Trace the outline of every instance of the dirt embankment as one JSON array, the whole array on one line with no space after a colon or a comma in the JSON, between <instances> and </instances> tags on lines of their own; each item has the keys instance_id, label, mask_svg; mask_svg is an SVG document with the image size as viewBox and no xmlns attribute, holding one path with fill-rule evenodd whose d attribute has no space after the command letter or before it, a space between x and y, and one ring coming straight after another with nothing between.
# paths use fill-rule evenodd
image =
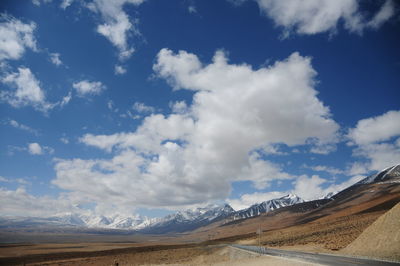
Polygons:
<instances>
[{"instance_id":1,"label":"dirt embankment","mask_svg":"<svg viewBox=\"0 0 400 266\"><path fill-rule=\"evenodd\" d=\"M400 203L399 203L389 211L380 217L370 226L353 242L342 251L347 254L373 257L400 261Z\"/></svg>"}]
</instances>

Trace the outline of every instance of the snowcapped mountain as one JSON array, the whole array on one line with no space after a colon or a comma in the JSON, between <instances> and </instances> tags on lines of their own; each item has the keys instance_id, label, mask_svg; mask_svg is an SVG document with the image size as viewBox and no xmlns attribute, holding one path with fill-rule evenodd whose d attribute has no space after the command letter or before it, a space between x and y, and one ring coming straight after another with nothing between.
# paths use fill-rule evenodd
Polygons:
<instances>
[{"instance_id":1,"label":"snowcapped mountain","mask_svg":"<svg viewBox=\"0 0 400 266\"><path fill-rule=\"evenodd\" d=\"M240 210L235 212L234 217L233 215L234 220L243 219L252 217L260 215L261 213L265 213L279 208L289 206L300 203L304 202L305 201L296 195L292 194L289 194L285 196L277 199L268 200L258 204L255 204L246 209Z\"/></svg>"},{"instance_id":2,"label":"snowcapped mountain","mask_svg":"<svg viewBox=\"0 0 400 266\"><path fill-rule=\"evenodd\" d=\"M355 184L356 185L363 184L380 183L378 182L389 183L400 183L400 164L399 164L386 168L379 172L375 174L371 175L360 181Z\"/></svg>"},{"instance_id":3,"label":"snowcapped mountain","mask_svg":"<svg viewBox=\"0 0 400 266\"><path fill-rule=\"evenodd\" d=\"M195 229L199 227L224 218L235 211L228 205L219 206L217 205L210 205L205 207L182 211L160 218L150 218L138 216L128 216L116 215L107 217L102 215L90 215L67 213L63 213L48 217L0 217L0 228L47 228L74 228L103 229L123 229L139 231L145 233L155 233L178 232L182 232Z\"/></svg>"},{"instance_id":4,"label":"snowcapped mountain","mask_svg":"<svg viewBox=\"0 0 400 266\"><path fill-rule=\"evenodd\" d=\"M151 219L146 217L138 216L130 216L116 215L108 217L100 215L100 216L93 215L91 216L82 216L82 220L85 222L85 226L91 228L95 228L118 229L122 229L139 230L146 227L150 225L156 221L156 219Z\"/></svg>"},{"instance_id":5,"label":"snowcapped mountain","mask_svg":"<svg viewBox=\"0 0 400 266\"><path fill-rule=\"evenodd\" d=\"M196 229L200 227L225 218L234 213L234 209L230 205L226 204L221 206L217 205L209 205L205 207L201 208L191 209L184 211L180 211L176 213L172 214L160 219L155 223L143 229L142 231L148 233L155 233L178 232L183 232Z\"/></svg>"},{"instance_id":6,"label":"snowcapped mountain","mask_svg":"<svg viewBox=\"0 0 400 266\"><path fill-rule=\"evenodd\" d=\"M46 218L46 220L53 221L62 224L76 226L85 226L86 224L85 222L80 215L72 213L63 213L65 214L61 214L49 217L50 218Z\"/></svg>"},{"instance_id":7,"label":"snowcapped mountain","mask_svg":"<svg viewBox=\"0 0 400 266\"><path fill-rule=\"evenodd\" d=\"M307 209L303 205L304 200L294 194L290 194L283 197L266 201L253 205L248 208L236 211L229 204L221 205L209 205L205 207L186 210L177 212L166 216L162 218L149 218L136 215L127 216L119 215L109 216L66 213L56 215L49 217L0 217L0 228L53 228L106 229L119 229L134 230L143 233L148 233L159 234L173 232L182 232L194 230L200 227L205 226L213 222L220 221L226 218L230 220L246 219L284 207L298 204L299 208ZM327 195L322 199L313 202L317 205L324 201L334 200L344 193L349 193L356 187L360 185L376 183L400 183L400 164L387 168L362 180L350 187L337 193L331 193Z\"/></svg>"}]
</instances>

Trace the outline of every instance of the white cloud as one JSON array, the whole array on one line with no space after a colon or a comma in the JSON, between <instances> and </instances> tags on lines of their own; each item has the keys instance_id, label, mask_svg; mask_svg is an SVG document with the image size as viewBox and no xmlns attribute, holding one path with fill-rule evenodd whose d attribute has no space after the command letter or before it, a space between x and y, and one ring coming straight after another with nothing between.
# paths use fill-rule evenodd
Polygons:
<instances>
[{"instance_id":1,"label":"white cloud","mask_svg":"<svg viewBox=\"0 0 400 266\"><path fill-rule=\"evenodd\" d=\"M269 155L288 155L289 153L281 151L279 145L266 145L262 148L261 152L264 154Z\"/></svg>"},{"instance_id":2,"label":"white cloud","mask_svg":"<svg viewBox=\"0 0 400 266\"><path fill-rule=\"evenodd\" d=\"M162 49L157 56L157 62L154 67L159 76L166 79L175 89L186 89L198 91L194 98L193 112L199 119L199 124L208 123L203 128L208 128L212 126L216 129L227 127L233 132L244 135L251 142L254 147L270 143L284 143L290 145L303 144L311 138L315 138L321 143L328 143L336 138L336 132L339 126L330 117L329 109L320 102L316 96L317 92L313 88L316 72L311 66L310 58L301 56L297 53L293 53L290 57L283 61L277 62L271 67L254 70L248 65L229 65L224 53L220 51L216 53L211 64L203 66L196 56L183 51L176 54L167 49ZM221 132L211 132L224 135L228 131Z\"/></svg>"},{"instance_id":3,"label":"white cloud","mask_svg":"<svg viewBox=\"0 0 400 266\"><path fill-rule=\"evenodd\" d=\"M291 179L295 177L284 172L282 168L278 165L268 161L261 159L260 153L252 153L249 158L248 165L245 165L241 170L241 174L237 176L239 180L245 180L252 181L254 187L259 190L264 189L268 187L271 181L276 180L280 180Z\"/></svg>"},{"instance_id":4,"label":"white cloud","mask_svg":"<svg viewBox=\"0 0 400 266\"><path fill-rule=\"evenodd\" d=\"M314 165L316 166L303 165L304 168L312 169L313 171L322 172L326 172L333 175L344 174L344 171L340 169L323 165Z\"/></svg>"},{"instance_id":5,"label":"white cloud","mask_svg":"<svg viewBox=\"0 0 400 266\"><path fill-rule=\"evenodd\" d=\"M43 3L42 2L45 4L52 2L52 0L32 0L32 3L37 6L39 6Z\"/></svg>"},{"instance_id":6,"label":"white cloud","mask_svg":"<svg viewBox=\"0 0 400 266\"><path fill-rule=\"evenodd\" d=\"M88 95L98 95L102 93L106 88L101 82L95 81L82 80L82 81L74 83L73 84L73 88L76 89L77 93L79 97L84 97Z\"/></svg>"},{"instance_id":7,"label":"white cloud","mask_svg":"<svg viewBox=\"0 0 400 266\"><path fill-rule=\"evenodd\" d=\"M21 185L31 185L31 182L27 180L22 178L12 179L7 178L0 176L0 182L7 183L17 183Z\"/></svg>"},{"instance_id":8,"label":"white cloud","mask_svg":"<svg viewBox=\"0 0 400 266\"><path fill-rule=\"evenodd\" d=\"M63 97L61 101L55 104L56 105L60 105L58 106L62 107L68 104L72 98L72 95L70 91L66 96Z\"/></svg>"},{"instance_id":9,"label":"white cloud","mask_svg":"<svg viewBox=\"0 0 400 266\"><path fill-rule=\"evenodd\" d=\"M0 91L0 100L8 103L15 108L19 108L27 106L31 106L35 109L42 112L46 113L56 107L62 107L66 105L70 101L71 97L70 93L66 96L60 101L52 103L46 100L45 91L43 90L39 81L31 71L29 68L23 67L19 67L17 72L9 73L5 73L0 76L0 82L7 85L11 89Z\"/></svg>"},{"instance_id":10,"label":"white cloud","mask_svg":"<svg viewBox=\"0 0 400 266\"><path fill-rule=\"evenodd\" d=\"M10 86L16 90L12 91L2 91L0 94L0 99L7 102L14 107L19 108L25 106L32 106L36 109L45 112L54 107L54 105L47 102L46 103L45 94L40 85L40 83L32 73L29 68L20 67L17 72L7 74L1 78L1 82Z\"/></svg>"},{"instance_id":11,"label":"white cloud","mask_svg":"<svg viewBox=\"0 0 400 266\"><path fill-rule=\"evenodd\" d=\"M295 186L292 192L305 200L312 200L324 197L331 192L338 192L354 184L364 178L366 177L361 175L356 175L341 183L337 184L331 184L330 183L329 180L322 178L317 175L314 175L310 177L303 175L294 180L294 184ZM329 186L326 184L330 184Z\"/></svg>"},{"instance_id":12,"label":"white cloud","mask_svg":"<svg viewBox=\"0 0 400 266\"><path fill-rule=\"evenodd\" d=\"M19 20L11 16L4 14L0 14L0 62L4 60L16 60L21 58L27 48L36 51L37 49L36 44L36 40L34 34L36 24L32 22L28 24L26 24Z\"/></svg>"},{"instance_id":13,"label":"white cloud","mask_svg":"<svg viewBox=\"0 0 400 266\"><path fill-rule=\"evenodd\" d=\"M38 135L39 133L38 131L28 126L18 122L15 120L9 119L6 123L11 126L15 128L23 130L29 132L33 134Z\"/></svg>"},{"instance_id":14,"label":"white cloud","mask_svg":"<svg viewBox=\"0 0 400 266\"><path fill-rule=\"evenodd\" d=\"M122 75L126 73L127 71L125 67L124 69L124 67L120 65L116 65L114 71L116 75Z\"/></svg>"},{"instance_id":15,"label":"white cloud","mask_svg":"<svg viewBox=\"0 0 400 266\"><path fill-rule=\"evenodd\" d=\"M282 170L281 166L263 159L259 151L267 145L284 144L289 146L308 145L308 139L313 138L322 144L336 141L338 126L330 117L329 109L316 97L317 93L313 86L316 73L311 66L310 58L303 57L295 53L288 58L273 65L255 70L250 66L229 64L228 60L222 52L217 52L211 64L203 65L195 55L182 51L177 55L164 48L158 55L154 69L159 77L166 79L176 89L186 89L195 91L191 107L179 103L179 111L167 116L160 114L152 114L144 118L142 124L133 132L122 132L110 135L98 135L86 134L79 140L87 145L97 147L113 154L111 159L78 160L57 160L55 167L57 178L52 182L63 189L69 190L77 197L85 195L89 200L96 202L117 203L122 206L170 207L194 204L228 198L233 181L250 180L257 189L268 187L271 181L295 178Z\"/></svg>"},{"instance_id":16,"label":"white cloud","mask_svg":"<svg viewBox=\"0 0 400 266\"><path fill-rule=\"evenodd\" d=\"M394 143L380 143L378 144L371 144L363 145L359 146L354 149L353 154L356 157L360 157L368 161L363 163L355 162L355 166L352 166L352 173L366 174L371 171L379 171L383 169L400 163L400 147ZM353 170L357 165L358 171Z\"/></svg>"},{"instance_id":17,"label":"white cloud","mask_svg":"<svg viewBox=\"0 0 400 266\"><path fill-rule=\"evenodd\" d=\"M187 105L185 101L179 101L171 103L169 105L172 110L173 113L182 114L187 113L189 110Z\"/></svg>"},{"instance_id":18,"label":"white cloud","mask_svg":"<svg viewBox=\"0 0 400 266\"><path fill-rule=\"evenodd\" d=\"M60 140L61 142L65 144L69 144L69 139L65 137L61 137Z\"/></svg>"},{"instance_id":19,"label":"white cloud","mask_svg":"<svg viewBox=\"0 0 400 266\"><path fill-rule=\"evenodd\" d=\"M128 14L125 13L123 9L124 5L128 4L132 4L137 6L141 4L144 0L116 0L112 1L104 0L95 0L87 6L93 11L100 14L102 19L104 23L97 26L97 32L101 34L107 38L114 46L118 48L119 52L119 59L124 60L128 59L134 51L134 49L128 45L128 36L133 33L138 34L138 30L136 27L135 22L132 23L129 18Z\"/></svg>"},{"instance_id":20,"label":"white cloud","mask_svg":"<svg viewBox=\"0 0 400 266\"><path fill-rule=\"evenodd\" d=\"M312 153L326 155L335 151L336 151L336 145L332 144L318 144L318 140L316 144L316 145L311 146L310 151Z\"/></svg>"},{"instance_id":21,"label":"white cloud","mask_svg":"<svg viewBox=\"0 0 400 266\"><path fill-rule=\"evenodd\" d=\"M387 21L392 17L394 16L395 12L395 8L394 4L392 0L387 0L382 6L379 12L368 22L367 26L373 29L377 29L380 27Z\"/></svg>"},{"instance_id":22,"label":"white cloud","mask_svg":"<svg viewBox=\"0 0 400 266\"><path fill-rule=\"evenodd\" d=\"M11 180L7 178L0 176L0 182L9 183L11 182Z\"/></svg>"},{"instance_id":23,"label":"white cloud","mask_svg":"<svg viewBox=\"0 0 400 266\"><path fill-rule=\"evenodd\" d=\"M321 178L317 175L314 175L310 177L310 178L304 175L298 178L295 182L295 186L294 191L298 196L306 200L309 200L319 198L327 194L321 186L323 184L328 180Z\"/></svg>"},{"instance_id":24,"label":"white cloud","mask_svg":"<svg viewBox=\"0 0 400 266\"><path fill-rule=\"evenodd\" d=\"M75 0L63 0L61 4L60 5L61 8L64 9L68 8L73 2Z\"/></svg>"},{"instance_id":25,"label":"white cloud","mask_svg":"<svg viewBox=\"0 0 400 266\"><path fill-rule=\"evenodd\" d=\"M149 106L143 103L139 102L135 102L132 107L133 109L134 110L139 113L153 113L155 112L155 108L151 106Z\"/></svg>"},{"instance_id":26,"label":"white cloud","mask_svg":"<svg viewBox=\"0 0 400 266\"><path fill-rule=\"evenodd\" d=\"M107 108L112 111L113 111L114 107L114 102L111 100L110 99L107 103Z\"/></svg>"},{"instance_id":27,"label":"white cloud","mask_svg":"<svg viewBox=\"0 0 400 266\"><path fill-rule=\"evenodd\" d=\"M400 111L389 111L382 115L365 119L359 120L355 128L349 130L348 137L356 144L360 145L371 144L376 142L385 141L395 136L400 136Z\"/></svg>"},{"instance_id":28,"label":"white cloud","mask_svg":"<svg viewBox=\"0 0 400 266\"><path fill-rule=\"evenodd\" d=\"M61 195L59 198L54 198L46 196L34 196L30 194L23 188L19 188L15 190L8 190L0 187L0 202L3 202L0 205L0 215L6 215L21 216L25 217L29 216L38 217L48 217L58 213L72 212L77 213L82 212L82 210L78 208L71 203L71 200Z\"/></svg>"},{"instance_id":29,"label":"white cloud","mask_svg":"<svg viewBox=\"0 0 400 266\"><path fill-rule=\"evenodd\" d=\"M16 180L15 178L15 182L16 182L21 185L29 185L33 184L29 181L25 179L21 178L17 178Z\"/></svg>"},{"instance_id":30,"label":"white cloud","mask_svg":"<svg viewBox=\"0 0 400 266\"><path fill-rule=\"evenodd\" d=\"M354 174L363 173L367 173L373 170L378 171L390 166L400 163L400 146L398 145L400 137L400 111L389 111L379 116L363 119L358 122L355 128L350 129L347 136L350 140L350 145L356 145L353 152L354 156L363 158L368 160L365 162L354 162L350 168L349 172Z\"/></svg>"},{"instance_id":31,"label":"white cloud","mask_svg":"<svg viewBox=\"0 0 400 266\"><path fill-rule=\"evenodd\" d=\"M59 66L63 64L60 58L60 54L58 53L50 53L50 60L54 65Z\"/></svg>"},{"instance_id":32,"label":"white cloud","mask_svg":"<svg viewBox=\"0 0 400 266\"><path fill-rule=\"evenodd\" d=\"M394 5L391 0L387 0L380 10L370 21L366 21L366 19L359 10L358 0L309 0L305 1L289 0L284 1L278 0L255 0L263 14L272 19L276 25L283 28L286 36L292 33L303 34L315 34L325 32L329 32L334 33L337 29L338 25L343 21L344 27L351 32L361 33L365 28L373 28L375 29L379 27L394 15ZM243 1L230 1L239 4Z\"/></svg>"},{"instance_id":33,"label":"white cloud","mask_svg":"<svg viewBox=\"0 0 400 266\"><path fill-rule=\"evenodd\" d=\"M50 147L46 146L43 146L43 147L38 143L29 143L28 146L28 152L33 155L42 155L46 153L50 154L54 153L54 149Z\"/></svg>"},{"instance_id":34,"label":"white cloud","mask_svg":"<svg viewBox=\"0 0 400 266\"><path fill-rule=\"evenodd\" d=\"M41 155L43 153L42 150L41 146L37 143L30 143L28 146L28 151L33 155Z\"/></svg>"},{"instance_id":35,"label":"white cloud","mask_svg":"<svg viewBox=\"0 0 400 266\"><path fill-rule=\"evenodd\" d=\"M115 105L113 101L111 100L110 99L107 103L107 108L111 111L116 113L119 112L119 109L115 107Z\"/></svg>"}]
</instances>

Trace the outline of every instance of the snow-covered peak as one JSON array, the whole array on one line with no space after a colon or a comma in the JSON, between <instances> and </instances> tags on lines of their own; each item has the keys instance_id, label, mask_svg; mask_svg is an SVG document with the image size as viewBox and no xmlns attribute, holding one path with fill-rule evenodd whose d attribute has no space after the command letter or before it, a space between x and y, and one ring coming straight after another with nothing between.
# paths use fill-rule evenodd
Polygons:
<instances>
[{"instance_id":1,"label":"snow-covered peak","mask_svg":"<svg viewBox=\"0 0 400 266\"><path fill-rule=\"evenodd\" d=\"M294 194L289 194L280 198L269 200L256 204L253 205L246 209L240 210L235 212L234 217L236 219L240 219L247 218L260 215L262 213L273 211L273 210L292 205L304 202L304 200Z\"/></svg>"},{"instance_id":2,"label":"snow-covered peak","mask_svg":"<svg viewBox=\"0 0 400 266\"><path fill-rule=\"evenodd\" d=\"M218 205L212 204L213 205L208 205L204 207L199 207L194 209L190 209L183 211L178 211L177 213L171 214L159 220L159 224L161 224L173 221L176 222L188 222L204 220L213 220L221 216L226 216L234 211L230 205L226 204L222 205Z\"/></svg>"},{"instance_id":3,"label":"snow-covered peak","mask_svg":"<svg viewBox=\"0 0 400 266\"><path fill-rule=\"evenodd\" d=\"M400 164L398 164L384 169L377 173L369 176L362 180L356 183L356 185L363 184L368 184L382 182L399 182L400 180Z\"/></svg>"}]
</instances>

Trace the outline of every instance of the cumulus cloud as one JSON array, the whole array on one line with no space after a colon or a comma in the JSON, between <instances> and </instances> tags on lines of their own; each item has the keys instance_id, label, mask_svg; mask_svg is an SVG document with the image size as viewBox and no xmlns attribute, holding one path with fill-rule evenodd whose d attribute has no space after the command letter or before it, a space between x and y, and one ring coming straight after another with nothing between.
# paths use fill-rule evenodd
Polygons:
<instances>
[{"instance_id":1,"label":"cumulus cloud","mask_svg":"<svg viewBox=\"0 0 400 266\"><path fill-rule=\"evenodd\" d=\"M164 49L158 54L154 69L158 77L165 79L176 89L194 90L193 103L189 106L182 103L173 104L175 112L169 115L153 114L148 115L134 132L122 132L109 135L86 134L79 139L84 144L102 149L112 154L111 159L99 159L87 160L77 159L57 161L55 167L57 178L52 182L63 189L70 191L77 197L83 195L94 202L116 202L122 206L173 207L224 199L229 196L232 181L251 181L256 189L267 188L272 180L286 180L296 178L283 170L282 166L263 159L265 145L284 144L289 146L308 145L309 138L316 139L319 144L335 142L338 126L331 118L330 111L317 97L317 92L314 88L316 71L312 68L310 58L294 53L286 59L256 70L245 64L238 65L229 64L224 52L217 52L210 64L204 65L196 55L182 51L175 55L171 50Z\"/></svg>"},{"instance_id":2,"label":"cumulus cloud","mask_svg":"<svg viewBox=\"0 0 400 266\"><path fill-rule=\"evenodd\" d=\"M1 82L8 85L16 90L7 90L0 92L0 99L7 102L14 107L19 108L25 106L31 106L38 110L43 111L47 111L55 106L47 102L45 98L45 94L41 87L40 83L33 74L29 68L20 67L17 72L7 74L1 78Z\"/></svg>"},{"instance_id":3,"label":"cumulus cloud","mask_svg":"<svg viewBox=\"0 0 400 266\"><path fill-rule=\"evenodd\" d=\"M34 142L36 143L29 143L27 149L30 154L35 155L42 155L46 153L51 154L54 152L54 149L50 147L46 146L42 146L38 143Z\"/></svg>"},{"instance_id":4,"label":"cumulus cloud","mask_svg":"<svg viewBox=\"0 0 400 266\"><path fill-rule=\"evenodd\" d=\"M79 97L84 97L90 95L98 95L102 93L106 88L106 86L101 83L102 82L96 81L83 80L75 83L73 83L73 87L76 91Z\"/></svg>"},{"instance_id":5,"label":"cumulus cloud","mask_svg":"<svg viewBox=\"0 0 400 266\"><path fill-rule=\"evenodd\" d=\"M28 150L30 154L35 155L40 155L42 154L42 150L41 146L37 143L30 143L28 146Z\"/></svg>"},{"instance_id":6,"label":"cumulus cloud","mask_svg":"<svg viewBox=\"0 0 400 266\"><path fill-rule=\"evenodd\" d=\"M358 145L372 144L373 143L389 140L391 138L396 136L400 136L400 111L389 111L382 115L374 117L363 119L358 122L355 128L349 130L348 136L351 141Z\"/></svg>"},{"instance_id":7,"label":"cumulus cloud","mask_svg":"<svg viewBox=\"0 0 400 266\"><path fill-rule=\"evenodd\" d=\"M20 67L17 72L5 74L0 80L2 83L8 85L12 90L4 90L0 92L0 100L4 101L8 103L15 108L19 108L27 106L31 106L35 109L42 112L46 113L52 109L56 107L61 107L65 106L69 102L71 98L71 94L69 94L60 101L59 102L51 103L46 100L45 92L42 88L40 82L36 78L29 68Z\"/></svg>"},{"instance_id":8,"label":"cumulus cloud","mask_svg":"<svg viewBox=\"0 0 400 266\"><path fill-rule=\"evenodd\" d=\"M134 49L128 45L128 37L130 33L139 34L134 21L130 21L128 14L123 10L124 5L131 4L137 6L141 4L145 0L117 0L113 1L103 0L95 0L87 6L94 12L99 13L104 23L97 26L97 32L107 38L119 51L119 59L124 60L128 59L134 51Z\"/></svg>"},{"instance_id":9,"label":"cumulus cloud","mask_svg":"<svg viewBox=\"0 0 400 266\"><path fill-rule=\"evenodd\" d=\"M393 143L378 143L359 146L354 149L353 154L356 157L360 157L365 160L366 158L366 162L355 162L355 165L352 165L352 173L357 174L355 173L363 174L367 173L371 171L379 171L390 166L394 165L399 164L400 160L400 147L397 141ZM359 167L357 172L355 169L353 169Z\"/></svg>"},{"instance_id":10,"label":"cumulus cloud","mask_svg":"<svg viewBox=\"0 0 400 266\"><path fill-rule=\"evenodd\" d=\"M366 173L373 170L378 171L390 166L400 163L400 122L400 111L391 110L379 116L363 119L358 122L355 128L349 129L347 136L350 140L349 145L353 145L354 149L353 152L354 156L368 160L365 162L354 162L349 171L350 173L355 174Z\"/></svg>"},{"instance_id":11,"label":"cumulus cloud","mask_svg":"<svg viewBox=\"0 0 400 266\"><path fill-rule=\"evenodd\" d=\"M273 20L276 25L283 28L286 36L292 33L301 34L314 34L326 32L335 32L339 24L343 22L343 27L351 32L362 33L363 30L368 28L377 29L394 15L395 11L394 5L391 0L386 1L372 19L368 21L359 10L359 5L357 0L309 0L305 1L289 0L285 1L277 0L255 0L263 14ZM230 0L236 4L244 2L243 0Z\"/></svg>"},{"instance_id":12,"label":"cumulus cloud","mask_svg":"<svg viewBox=\"0 0 400 266\"><path fill-rule=\"evenodd\" d=\"M316 72L311 66L311 59L294 53L285 60L276 62L272 67L254 70L248 65L229 65L225 55L221 50L216 53L211 64L203 66L196 56L183 51L176 54L167 49L162 49L158 55L154 69L159 76L166 79L175 89L185 89L197 91L192 111L199 119L199 123L208 123L203 128L215 127L216 133L224 135L217 129L227 127L234 133L244 135L249 142L255 147L268 143L284 143L290 145L303 144L310 139L315 138L317 143L328 143L335 139L338 126L330 117L329 108L323 105L316 97L317 93L313 88Z\"/></svg>"},{"instance_id":13,"label":"cumulus cloud","mask_svg":"<svg viewBox=\"0 0 400 266\"><path fill-rule=\"evenodd\" d=\"M4 60L16 60L21 58L27 48L36 51L37 50L36 41L34 34L36 28L36 24L32 22L30 23L25 23L9 15L4 14L0 14L0 62Z\"/></svg>"}]
</instances>

